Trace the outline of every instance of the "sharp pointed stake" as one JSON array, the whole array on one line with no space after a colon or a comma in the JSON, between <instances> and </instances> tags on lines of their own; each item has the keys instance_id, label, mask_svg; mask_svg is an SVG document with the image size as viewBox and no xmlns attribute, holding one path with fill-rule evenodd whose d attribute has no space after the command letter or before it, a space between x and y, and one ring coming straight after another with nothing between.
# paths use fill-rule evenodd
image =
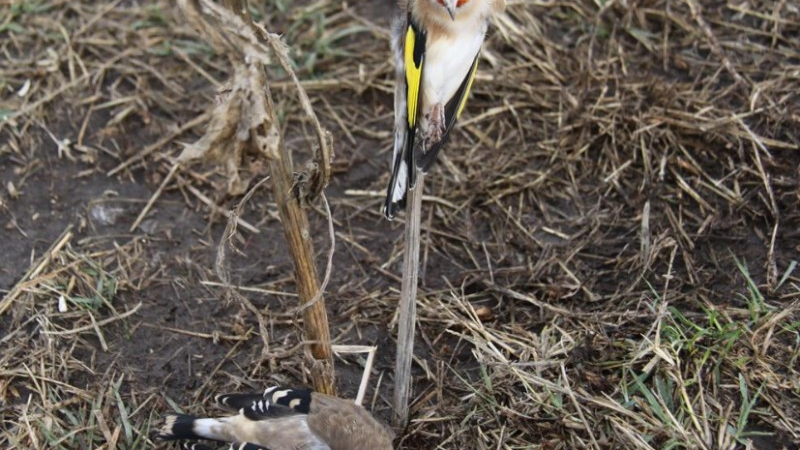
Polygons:
<instances>
[{"instance_id":1,"label":"sharp pointed stake","mask_svg":"<svg viewBox=\"0 0 800 450\"><path fill-rule=\"evenodd\" d=\"M400 298L395 380L393 404L393 424L396 429L404 429L408 422L409 400L411 389L411 369L413 358L416 306L419 266L421 205L423 196L424 178L424 173L418 170L416 187L408 192L407 211L405 221L405 249L401 290Z\"/></svg>"}]
</instances>

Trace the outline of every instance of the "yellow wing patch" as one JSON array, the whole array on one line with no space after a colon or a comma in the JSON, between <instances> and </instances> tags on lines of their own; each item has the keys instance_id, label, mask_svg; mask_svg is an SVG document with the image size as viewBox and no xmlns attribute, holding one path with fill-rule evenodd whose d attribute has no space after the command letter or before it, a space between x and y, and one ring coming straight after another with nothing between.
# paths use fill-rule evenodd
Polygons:
<instances>
[{"instance_id":1,"label":"yellow wing patch","mask_svg":"<svg viewBox=\"0 0 800 450\"><path fill-rule=\"evenodd\" d=\"M466 105L475 77L477 71L478 63L477 56L469 75L469 80L466 89L462 98L455 117L459 119Z\"/></svg>"},{"instance_id":2,"label":"yellow wing patch","mask_svg":"<svg viewBox=\"0 0 800 450\"><path fill-rule=\"evenodd\" d=\"M419 67L415 62L414 54L417 36L412 26L409 26L406 35L404 52L405 74L407 85L407 95L408 123L410 127L414 127L417 119L418 103L421 81L422 68L424 57L420 58Z\"/></svg>"}]
</instances>

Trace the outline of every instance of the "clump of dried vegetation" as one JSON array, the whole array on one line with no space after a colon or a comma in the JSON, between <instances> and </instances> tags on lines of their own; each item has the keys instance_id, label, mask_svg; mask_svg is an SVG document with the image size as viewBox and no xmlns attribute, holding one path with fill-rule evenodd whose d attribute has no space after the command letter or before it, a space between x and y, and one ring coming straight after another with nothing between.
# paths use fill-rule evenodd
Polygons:
<instances>
[{"instance_id":1,"label":"clump of dried vegetation","mask_svg":"<svg viewBox=\"0 0 800 450\"><path fill-rule=\"evenodd\" d=\"M416 379L411 423L398 443L400 448L552 449L767 449L800 447L800 283L795 266L800 245L800 9L791 1L704 2L689 0L520 2L509 0L507 14L494 22L467 113L428 182L423 212ZM215 388L240 389L276 381L270 373L280 367L290 382L305 381L292 340L262 335L292 324L249 290L255 308L228 303L221 314L240 315L237 327L211 326L186 338L214 342L222 353L196 385L180 384L176 373L147 386L132 367L173 358L171 346L153 344L154 353L126 358L126 338L153 324L145 312L169 301L142 294L171 273L166 262L144 257L166 241L134 234L84 238L80 220L39 257L0 300L0 448L143 448L152 418L165 410L209 398ZM5 233L16 236L14 194L32 188L36 148L58 149L58 165L82 164L157 188L186 142L202 133L214 87L222 86L230 68L183 21L173 2L71 2L14 1L0 12L1 159L17 168L0 201ZM399 226L380 221L379 198L388 177L392 76L388 47L388 1L253 2L253 17L285 37L302 83L324 125L334 132L338 148L329 192L340 248L332 276L334 342L357 343L352 327L394 325L398 280L394 275L403 254ZM164 189L220 223L226 181L211 169L195 166L178 170ZM273 92L288 144L303 149L316 138L297 101L277 94L292 84L275 66ZM240 245L275 224L243 217L235 242ZM207 279L186 263L179 289ZM378 389L371 406L385 412L388 397ZM391 384L391 367L383 365L382 384ZM263 169L251 163L245 181ZM265 193L266 212L276 213Z\"/></svg>"}]
</instances>

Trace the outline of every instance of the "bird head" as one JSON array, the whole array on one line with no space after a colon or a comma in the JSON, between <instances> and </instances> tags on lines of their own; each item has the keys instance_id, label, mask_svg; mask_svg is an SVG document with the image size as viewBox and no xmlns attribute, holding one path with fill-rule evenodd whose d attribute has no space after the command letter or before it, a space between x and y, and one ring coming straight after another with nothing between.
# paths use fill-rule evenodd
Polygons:
<instances>
[{"instance_id":1,"label":"bird head","mask_svg":"<svg viewBox=\"0 0 800 450\"><path fill-rule=\"evenodd\" d=\"M438 4L446 9L452 20L456 20L456 16L457 8L462 5L460 4L467 3L463 0L436 0Z\"/></svg>"}]
</instances>

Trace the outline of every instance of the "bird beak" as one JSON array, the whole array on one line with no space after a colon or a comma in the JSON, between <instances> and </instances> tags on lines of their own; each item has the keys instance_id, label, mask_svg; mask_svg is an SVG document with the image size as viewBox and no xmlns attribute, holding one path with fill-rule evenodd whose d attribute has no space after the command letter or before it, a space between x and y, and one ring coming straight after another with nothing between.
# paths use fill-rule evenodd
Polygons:
<instances>
[{"instance_id":1,"label":"bird beak","mask_svg":"<svg viewBox=\"0 0 800 450\"><path fill-rule=\"evenodd\" d=\"M450 5L449 4L446 8L452 20L455 21L456 15L456 10L454 6Z\"/></svg>"}]
</instances>

